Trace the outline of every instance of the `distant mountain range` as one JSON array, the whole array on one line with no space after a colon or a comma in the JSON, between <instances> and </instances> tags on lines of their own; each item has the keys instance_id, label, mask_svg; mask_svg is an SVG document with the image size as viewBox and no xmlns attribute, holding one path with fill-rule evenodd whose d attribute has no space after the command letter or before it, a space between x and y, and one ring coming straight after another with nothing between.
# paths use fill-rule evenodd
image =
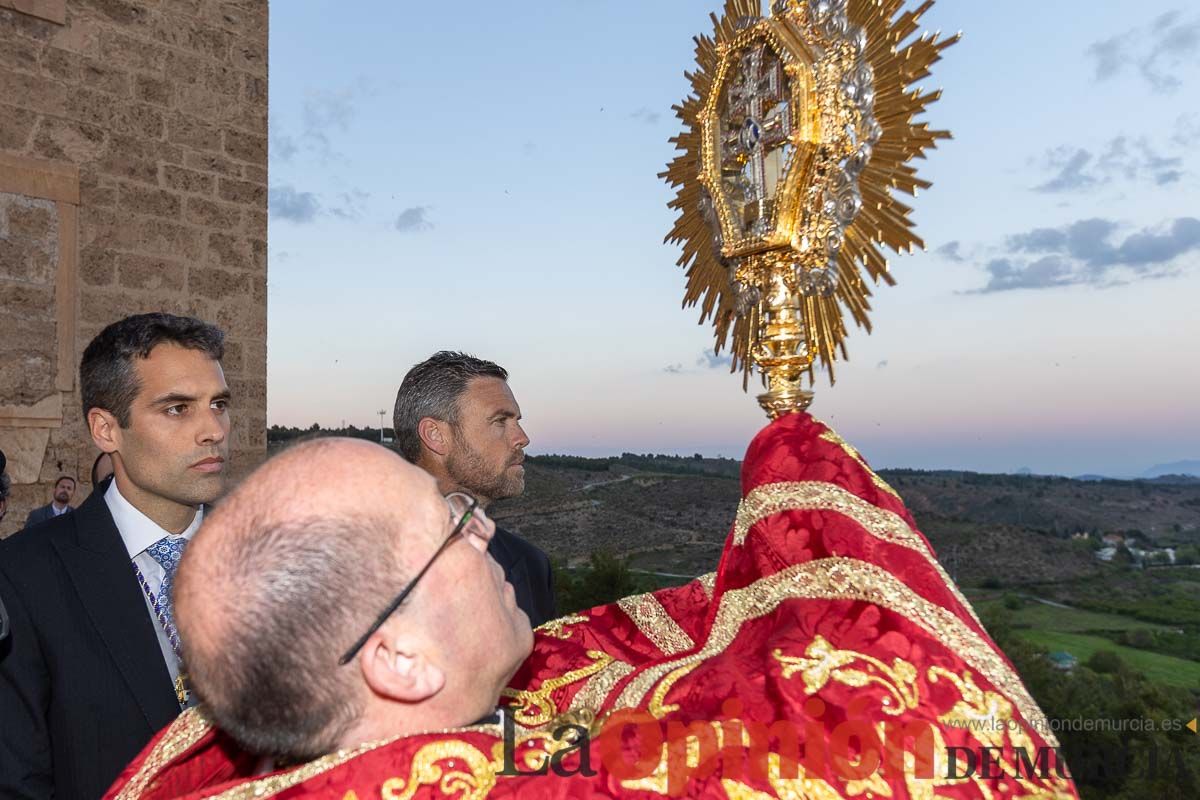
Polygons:
<instances>
[{"instance_id":1,"label":"distant mountain range","mask_svg":"<svg viewBox=\"0 0 1200 800\"><path fill-rule=\"evenodd\" d=\"M1144 471L1141 477L1154 478L1166 475L1189 475L1195 477L1200 477L1200 460L1184 460L1163 464L1155 465Z\"/></svg>"},{"instance_id":2,"label":"distant mountain range","mask_svg":"<svg viewBox=\"0 0 1200 800\"><path fill-rule=\"evenodd\" d=\"M1072 476L1074 480L1087 481L1120 480L1153 480L1161 482L1177 482L1188 483L1200 480L1200 460L1183 460L1153 466L1143 471L1140 475L1118 476L1095 474L1090 473ZM1018 470L1017 474L1027 474L1022 470Z\"/></svg>"}]
</instances>

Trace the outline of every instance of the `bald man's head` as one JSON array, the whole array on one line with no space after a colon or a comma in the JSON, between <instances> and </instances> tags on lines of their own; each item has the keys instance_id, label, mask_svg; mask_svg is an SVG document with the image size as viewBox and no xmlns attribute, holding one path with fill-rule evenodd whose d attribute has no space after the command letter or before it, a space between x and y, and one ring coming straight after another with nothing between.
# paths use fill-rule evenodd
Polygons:
<instances>
[{"instance_id":1,"label":"bald man's head","mask_svg":"<svg viewBox=\"0 0 1200 800\"><path fill-rule=\"evenodd\" d=\"M404 510L417 495L433 493L432 480L393 453L371 443L342 439L324 439L296 445L265 464L226 498L206 519L190 546L177 574L174 603L191 685L220 726L253 751L294 758L311 757L330 750L362 710L364 699L352 670L338 669L337 655L355 639L357 629L377 612L384 594L403 584L409 571L401 561L397 544L408 524ZM380 480L389 484L381 504Z\"/></svg>"},{"instance_id":2,"label":"bald man's head","mask_svg":"<svg viewBox=\"0 0 1200 800\"><path fill-rule=\"evenodd\" d=\"M430 475L380 446L360 440L320 439L295 446L267 462L236 488L206 520L185 553L175 581L174 602L186 670L193 688L214 720L248 750L297 762L376 738L425 729L469 724L494 708L500 692L532 648L532 632L499 565L486 553L495 526L480 509L475 520L453 511ZM402 605L371 626L418 572L423 576ZM339 667L339 659L362 635L367 637L350 662Z\"/></svg>"}]
</instances>

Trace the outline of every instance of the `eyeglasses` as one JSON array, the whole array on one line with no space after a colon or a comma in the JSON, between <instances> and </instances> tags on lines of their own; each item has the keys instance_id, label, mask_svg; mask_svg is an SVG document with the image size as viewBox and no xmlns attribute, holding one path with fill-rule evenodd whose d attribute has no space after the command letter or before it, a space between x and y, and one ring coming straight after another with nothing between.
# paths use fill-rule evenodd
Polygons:
<instances>
[{"instance_id":1,"label":"eyeglasses","mask_svg":"<svg viewBox=\"0 0 1200 800\"><path fill-rule=\"evenodd\" d=\"M368 629L341 657L338 662L339 666L349 663L370 638L399 607L438 558L459 535L465 536L477 528L482 529L485 517L483 510L478 507L478 501L469 495L459 492L453 492L444 496L450 511L450 517L453 527L449 535L415 576L388 605L379 615ZM486 540L486 532L479 529L478 534Z\"/></svg>"}]
</instances>

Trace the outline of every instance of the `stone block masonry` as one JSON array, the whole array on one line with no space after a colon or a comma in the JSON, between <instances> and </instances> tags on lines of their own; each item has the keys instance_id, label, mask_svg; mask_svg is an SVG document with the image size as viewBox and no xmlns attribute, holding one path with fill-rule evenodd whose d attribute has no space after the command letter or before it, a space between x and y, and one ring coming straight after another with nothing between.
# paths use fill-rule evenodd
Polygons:
<instances>
[{"instance_id":1,"label":"stone block masonry","mask_svg":"<svg viewBox=\"0 0 1200 800\"><path fill-rule=\"evenodd\" d=\"M267 72L268 6L266 0L0 0L0 446L7 454L13 489L0 537L19 530L30 508L46 503L58 474L78 476L77 505L91 489L89 471L96 453L79 409L78 360L87 342L107 324L128 314L159 310L195 315L223 326L228 334L227 379L234 392L235 415L231 446L234 476L243 474L265 456L266 402Z\"/></svg>"}]
</instances>

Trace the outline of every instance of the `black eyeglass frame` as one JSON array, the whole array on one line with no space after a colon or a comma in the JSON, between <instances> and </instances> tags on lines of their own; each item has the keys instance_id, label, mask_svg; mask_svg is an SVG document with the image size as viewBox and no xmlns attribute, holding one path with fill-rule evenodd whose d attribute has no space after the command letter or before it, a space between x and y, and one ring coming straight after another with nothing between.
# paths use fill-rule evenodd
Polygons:
<instances>
[{"instance_id":1,"label":"black eyeglass frame","mask_svg":"<svg viewBox=\"0 0 1200 800\"><path fill-rule=\"evenodd\" d=\"M338 660L338 665L343 666L349 663L357 654L371 637L399 607L438 558L461 533L467 523L471 520L478 505L478 500L472 496L471 502L447 538L434 553L423 567L378 616L367 630Z\"/></svg>"}]
</instances>

